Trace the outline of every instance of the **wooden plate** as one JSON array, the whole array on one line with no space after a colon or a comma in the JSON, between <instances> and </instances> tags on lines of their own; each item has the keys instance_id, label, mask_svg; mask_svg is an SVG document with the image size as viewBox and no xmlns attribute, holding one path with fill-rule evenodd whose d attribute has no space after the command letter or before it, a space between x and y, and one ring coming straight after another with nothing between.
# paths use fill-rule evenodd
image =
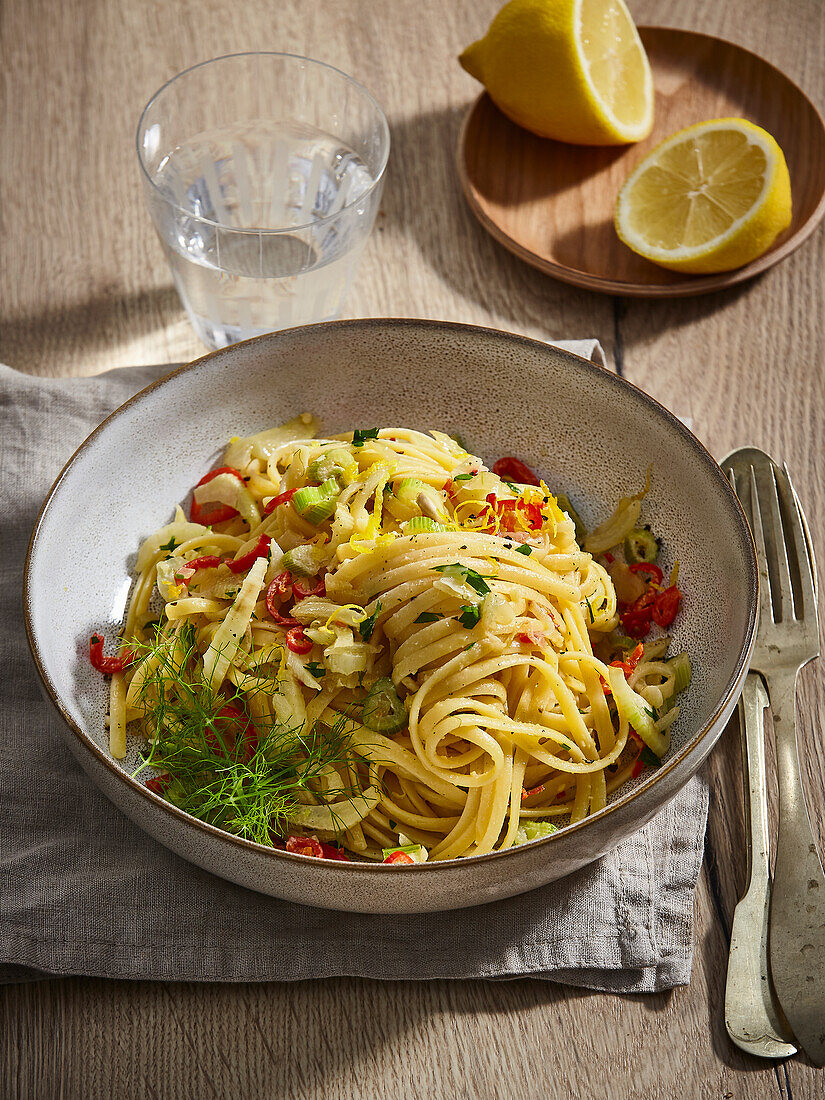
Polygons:
<instances>
[{"instance_id":1,"label":"wooden plate","mask_svg":"<svg viewBox=\"0 0 825 1100\"><path fill-rule=\"evenodd\" d=\"M772 266L799 246L812 232L825 213L825 122L807 97L787 76L758 56L730 42L690 31L657 27L638 28L651 63L655 90L655 121L652 133L644 142L622 147L580 147L537 137L506 119L485 92L471 107L459 138L458 163L462 185L470 206L485 228L512 253L560 280L597 291L637 297L669 297L694 295L737 284ZM694 122L731 116L747 118L773 134L787 157L793 197L793 224L760 259L737 270L710 276L691 276L670 272L637 256L619 241L613 226L614 205L621 185L638 163L664 138Z\"/></svg>"}]
</instances>

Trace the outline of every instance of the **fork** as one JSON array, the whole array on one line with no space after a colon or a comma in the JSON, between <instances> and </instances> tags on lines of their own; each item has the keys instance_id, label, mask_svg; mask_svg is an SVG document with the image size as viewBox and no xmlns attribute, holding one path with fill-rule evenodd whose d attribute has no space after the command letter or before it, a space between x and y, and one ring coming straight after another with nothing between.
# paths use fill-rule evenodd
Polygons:
<instances>
[{"instance_id":1,"label":"fork","mask_svg":"<svg viewBox=\"0 0 825 1100\"><path fill-rule=\"evenodd\" d=\"M751 524L759 569L759 629L750 668L761 673L766 681L773 718L779 793L779 830L769 922L769 954L771 974L780 1005L800 1045L816 1065L825 1065L825 880L807 810L801 774L795 720L797 675L801 668L820 654L816 597L815 562L804 515L787 472L757 448L742 448L726 458L725 467Z\"/></svg>"}]
</instances>

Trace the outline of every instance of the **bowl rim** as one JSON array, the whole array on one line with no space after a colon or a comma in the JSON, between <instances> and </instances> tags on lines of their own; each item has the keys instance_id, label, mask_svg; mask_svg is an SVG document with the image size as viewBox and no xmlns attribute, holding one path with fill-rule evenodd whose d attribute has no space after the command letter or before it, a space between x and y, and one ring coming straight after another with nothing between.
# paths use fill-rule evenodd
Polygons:
<instances>
[{"instance_id":1,"label":"bowl rim","mask_svg":"<svg viewBox=\"0 0 825 1100\"><path fill-rule=\"evenodd\" d=\"M348 862L320 857L309 857L262 845L228 832L186 813L149 789L117 765L69 715L42 661L32 619L30 574L40 532L51 501L80 454L113 421L171 379L200 367L203 363L241 348L312 332L359 330L421 328L500 338L520 346L551 351L620 390L629 388L657 415L662 416L718 480L735 517L735 525L746 553L748 570L749 608L744 642L729 680L711 714L679 752L633 789L595 813L529 845L531 851L564 839L595 822L601 822L645 793L682 764L714 730L747 671L757 632L759 578L753 539L745 514L733 489L709 451L678 417L633 383L614 372L568 350L537 339L499 329L460 322L413 318L357 318L317 323L269 333L216 350L180 366L144 387L111 412L79 445L57 475L40 508L28 544L23 575L24 618L28 643L41 683L51 703L82 746L120 780L126 782L133 791L178 819L184 827L195 827L217 839L237 845L241 850L272 858L286 858L306 866L309 861L350 874L354 870L369 873L397 872L398 868L370 862ZM446 873L460 866L499 860L527 850L526 846L443 860L405 865L401 869L420 874Z\"/></svg>"}]
</instances>

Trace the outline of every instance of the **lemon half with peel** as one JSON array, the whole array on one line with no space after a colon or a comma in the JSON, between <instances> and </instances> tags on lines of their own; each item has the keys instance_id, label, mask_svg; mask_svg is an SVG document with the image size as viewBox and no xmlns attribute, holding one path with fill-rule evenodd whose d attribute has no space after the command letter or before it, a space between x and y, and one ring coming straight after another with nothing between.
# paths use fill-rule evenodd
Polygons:
<instances>
[{"instance_id":1,"label":"lemon half with peel","mask_svg":"<svg viewBox=\"0 0 825 1100\"><path fill-rule=\"evenodd\" d=\"M485 36L468 47L458 58L463 68L485 85L496 106L515 122L540 136L571 143L590 145L615 145L638 141L650 134L653 118L653 83L647 56L624 0L510 0L495 16Z\"/></svg>"},{"instance_id":2,"label":"lemon half with peel","mask_svg":"<svg viewBox=\"0 0 825 1100\"><path fill-rule=\"evenodd\" d=\"M681 130L654 148L632 173L621 189L615 209L615 228L622 241L636 253L664 267L685 273L708 274L739 268L762 255L791 223L792 205L789 172L781 148L767 131L743 119L727 118L703 122Z\"/></svg>"}]
</instances>

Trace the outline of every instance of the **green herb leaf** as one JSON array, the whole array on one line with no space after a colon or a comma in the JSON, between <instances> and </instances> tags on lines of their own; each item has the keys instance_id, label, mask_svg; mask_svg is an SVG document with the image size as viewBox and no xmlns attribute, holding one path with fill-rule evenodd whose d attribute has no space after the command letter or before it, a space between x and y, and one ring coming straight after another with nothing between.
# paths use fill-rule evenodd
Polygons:
<instances>
[{"instance_id":1,"label":"green herb leaf","mask_svg":"<svg viewBox=\"0 0 825 1100\"><path fill-rule=\"evenodd\" d=\"M590 601L587 597L584 597L586 603L589 611L591 625L595 621L592 608Z\"/></svg>"},{"instance_id":2,"label":"green herb leaf","mask_svg":"<svg viewBox=\"0 0 825 1100\"><path fill-rule=\"evenodd\" d=\"M653 768L657 768L661 766L662 761L646 744L642 750L640 757L641 761L648 767Z\"/></svg>"},{"instance_id":3,"label":"green herb leaf","mask_svg":"<svg viewBox=\"0 0 825 1100\"><path fill-rule=\"evenodd\" d=\"M379 428L371 429L356 429L353 434L353 446L358 448L362 447L367 440L377 439L379 434Z\"/></svg>"},{"instance_id":4,"label":"green herb leaf","mask_svg":"<svg viewBox=\"0 0 825 1100\"><path fill-rule=\"evenodd\" d=\"M434 567L434 570L450 577L458 583L466 583L480 595L486 595L491 591L486 583L486 579L492 579L490 576L486 578L470 567L457 563Z\"/></svg>"},{"instance_id":5,"label":"green herb leaf","mask_svg":"<svg viewBox=\"0 0 825 1100\"><path fill-rule=\"evenodd\" d=\"M518 547L516 548L515 552L521 554L525 556L530 556L534 550L527 544L523 543Z\"/></svg>"},{"instance_id":6,"label":"green herb leaf","mask_svg":"<svg viewBox=\"0 0 825 1100\"><path fill-rule=\"evenodd\" d=\"M326 668L318 662L308 662L305 667L314 677L319 678L323 677L326 672Z\"/></svg>"},{"instance_id":7,"label":"green herb leaf","mask_svg":"<svg viewBox=\"0 0 825 1100\"><path fill-rule=\"evenodd\" d=\"M476 476L475 474L471 473L465 473L456 475L451 479L455 482L460 481L464 481L469 480Z\"/></svg>"},{"instance_id":8,"label":"green herb leaf","mask_svg":"<svg viewBox=\"0 0 825 1100\"><path fill-rule=\"evenodd\" d=\"M172 536L167 544L159 546L159 550L170 554L181 544L176 541Z\"/></svg>"},{"instance_id":9,"label":"green herb leaf","mask_svg":"<svg viewBox=\"0 0 825 1100\"><path fill-rule=\"evenodd\" d=\"M376 605L376 609L372 615L368 617L358 624L358 629L361 636L364 641L369 641L373 633L376 623L376 621L381 609L381 601L379 600Z\"/></svg>"},{"instance_id":10,"label":"green herb leaf","mask_svg":"<svg viewBox=\"0 0 825 1100\"><path fill-rule=\"evenodd\" d=\"M438 621L443 617L435 612L423 612L413 621L417 624L426 623L430 623Z\"/></svg>"},{"instance_id":11,"label":"green herb leaf","mask_svg":"<svg viewBox=\"0 0 825 1100\"><path fill-rule=\"evenodd\" d=\"M479 621L481 614L481 609L479 605L465 605L460 609L462 613L458 616L458 620L466 629L472 629Z\"/></svg>"}]
</instances>

